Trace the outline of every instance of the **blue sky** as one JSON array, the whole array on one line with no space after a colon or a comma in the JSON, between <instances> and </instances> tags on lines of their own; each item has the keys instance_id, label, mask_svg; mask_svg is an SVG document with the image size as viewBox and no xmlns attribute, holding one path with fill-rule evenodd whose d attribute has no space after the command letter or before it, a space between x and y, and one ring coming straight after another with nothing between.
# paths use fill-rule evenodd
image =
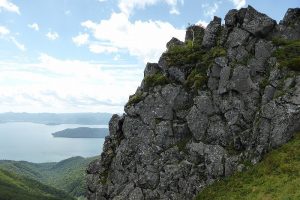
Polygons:
<instances>
[{"instance_id":1,"label":"blue sky","mask_svg":"<svg viewBox=\"0 0 300 200\"><path fill-rule=\"evenodd\" d=\"M278 21L283 17L287 9L291 7L299 7L300 0L158 0L21 0L0 0L0 112L123 112L123 106L127 101L130 94L134 93L142 78L145 62L156 62L161 54L165 49L166 42L174 36L180 39L184 39L185 29L189 24L198 23L205 25L216 15L223 18L229 9L245 7L249 4Z\"/></svg>"}]
</instances>

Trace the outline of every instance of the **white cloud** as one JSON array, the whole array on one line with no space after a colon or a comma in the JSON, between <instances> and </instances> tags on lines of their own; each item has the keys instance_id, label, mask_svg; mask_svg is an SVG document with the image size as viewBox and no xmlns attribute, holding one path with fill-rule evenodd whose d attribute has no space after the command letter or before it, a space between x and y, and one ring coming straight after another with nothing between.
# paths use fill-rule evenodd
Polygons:
<instances>
[{"instance_id":1,"label":"white cloud","mask_svg":"<svg viewBox=\"0 0 300 200\"><path fill-rule=\"evenodd\" d=\"M204 27L205 29L209 23L203 20L199 20L196 24L196 25L200 25Z\"/></svg>"},{"instance_id":2,"label":"white cloud","mask_svg":"<svg viewBox=\"0 0 300 200\"><path fill-rule=\"evenodd\" d=\"M15 39L15 37L10 37L10 39L15 45L18 49L22 51L26 51L25 45L23 44L22 44Z\"/></svg>"},{"instance_id":3,"label":"white cloud","mask_svg":"<svg viewBox=\"0 0 300 200\"><path fill-rule=\"evenodd\" d=\"M72 40L77 46L81 46L87 44L89 40L89 34L85 33L83 34L81 33L77 36L72 38Z\"/></svg>"},{"instance_id":4,"label":"white cloud","mask_svg":"<svg viewBox=\"0 0 300 200\"><path fill-rule=\"evenodd\" d=\"M109 65L92 61L70 60L63 60L55 58L46 54L41 54L36 63L12 62L8 62L0 61L0 111L5 112L9 111L22 112L114 112L122 113L124 105L127 101L130 94L133 94L141 79L144 71L136 65Z\"/></svg>"},{"instance_id":5,"label":"white cloud","mask_svg":"<svg viewBox=\"0 0 300 200\"><path fill-rule=\"evenodd\" d=\"M106 2L108 0L98 0L98 2Z\"/></svg>"},{"instance_id":6,"label":"white cloud","mask_svg":"<svg viewBox=\"0 0 300 200\"><path fill-rule=\"evenodd\" d=\"M46 37L50 40L55 40L59 38L59 34L56 32L48 32L46 35Z\"/></svg>"},{"instance_id":7,"label":"white cloud","mask_svg":"<svg viewBox=\"0 0 300 200\"><path fill-rule=\"evenodd\" d=\"M158 3L163 2L167 4L171 7L170 14L179 14L179 12L177 9L178 2L179 3L183 4L185 2L182 0L119 0L119 2L118 6L121 12L128 16L132 14L132 12L136 9L143 9L147 6L152 6Z\"/></svg>"},{"instance_id":8,"label":"white cloud","mask_svg":"<svg viewBox=\"0 0 300 200\"><path fill-rule=\"evenodd\" d=\"M202 4L203 12L204 10L204 15L208 17L213 18L215 13L216 13L219 8L219 3L221 2L216 2L212 4Z\"/></svg>"},{"instance_id":9,"label":"white cloud","mask_svg":"<svg viewBox=\"0 0 300 200\"><path fill-rule=\"evenodd\" d=\"M10 12L14 12L18 14L20 14L19 7L12 3L8 0L0 0L0 10L2 9Z\"/></svg>"},{"instance_id":10,"label":"white cloud","mask_svg":"<svg viewBox=\"0 0 300 200\"><path fill-rule=\"evenodd\" d=\"M39 31L39 25L36 23L32 23L34 24L28 24L28 27L36 31Z\"/></svg>"},{"instance_id":11,"label":"white cloud","mask_svg":"<svg viewBox=\"0 0 300 200\"><path fill-rule=\"evenodd\" d=\"M0 26L0 36L8 35L10 32L6 27L2 26Z\"/></svg>"},{"instance_id":12,"label":"white cloud","mask_svg":"<svg viewBox=\"0 0 300 200\"><path fill-rule=\"evenodd\" d=\"M25 45L20 43L21 42L18 42L16 38L13 36L11 36L10 30L7 28L3 26L0 26L0 39L2 39L12 42L19 50L24 51L26 50Z\"/></svg>"},{"instance_id":13,"label":"white cloud","mask_svg":"<svg viewBox=\"0 0 300 200\"><path fill-rule=\"evenodd\" d=\"M234 5L236 9L239 9L245 6L246 4L246 0L230 0Z\"/></svg>"},{"instance_id":14,"label":"white cloud","mask_svg":"<svg viewBox=\"0 0 300 200\"><path fill-rule=\"evenodd\" d=\"M118 52L118 48L110 46L105 46L97 44L90 44L89 47L90 51L97 54L106 53L114 53Z\"/></svg>"},{"instance_id":15,"label":"white cloud","mask_svg":"<svg viewBox=\"0 0 300 200\"><path fill-rule=\"evenodd\" d=\"M179 15L180 15L180 13L176 8L172 8L169 12L170 14Z\"/></svg>"},{"instance_id":16,"label":"white cloud","mask_svg":"<svg viewBox=\"0 0 300 200\"><path fill-rule=\"evenodd\" d=\"M156 62L161 54L165 49L165 44L173 37L183 40L185 34L185 30L176 28L168 22L156 21L148 20L150 21L140 21L130 22L127 16L123 13L112 13L111 17L106 20L101 20L100 23L96 23L89 20L82 23L83 27L90 30L97 41L101 43L105 43L105 46L115 48L119 50L124 50L128 51L130 55L137 57L145 62Z\"/></svg>"}]
</instances>

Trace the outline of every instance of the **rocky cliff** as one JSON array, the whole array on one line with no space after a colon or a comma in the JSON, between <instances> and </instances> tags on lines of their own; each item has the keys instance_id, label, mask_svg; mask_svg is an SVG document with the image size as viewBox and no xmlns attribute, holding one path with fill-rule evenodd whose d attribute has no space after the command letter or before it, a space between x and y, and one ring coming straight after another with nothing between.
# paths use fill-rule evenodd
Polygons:
<instances>
[{"instance_id":1,"label":"rocky cliff","mask_svg":"<svg viewBox=\"0 0 300 200\"><path fill-rule=\"evenodd\" d=\"M167 51L163 53L158 63L148 63L144 72L144 79L134 95L130 97L123 116L114 115L109 124L110 134L106 139L101 158L91 163L88 169L88 199L111 200L127 199L134 200L174 200L191 199L206 186L219 179L246 168L248 163L258 163L265 153L287 142L293 137L293 133L300 128L300 8L289 9L280 24L250 6L239 10L230 10L225 17L225 25L221 25L221 18L215 17L206 28L194 25L187 28L186 37L184 42L174 38L167 44Z\"/></svg>"}]
</instances>

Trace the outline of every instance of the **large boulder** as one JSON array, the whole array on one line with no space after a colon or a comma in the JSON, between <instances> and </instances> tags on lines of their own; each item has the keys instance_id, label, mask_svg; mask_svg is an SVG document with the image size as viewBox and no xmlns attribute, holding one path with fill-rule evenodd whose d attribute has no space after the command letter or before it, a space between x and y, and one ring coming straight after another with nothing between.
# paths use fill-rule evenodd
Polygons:
<instances>
[{"instance_id":1,"label":"large boulder","mask_svg":"<svg viewBox=\"0 0 300 200\"><path fill-rule=\"evenodd\" d=\"M202 44L203 47L208 49L211 48L216 45L217 40L219 32L220 32L221 28L221 18L215 16L214 18L209 24L205 30L203 39Z\"/></svg>"},{"instance_id":2,"label":"large boulder","mask_svg":"<svg viewBox=\"0 0 300 200\"><path fill-rule=\"evenodd\" d=\"M174 37L166 44L167 49L169 49L175 46L179 46L185 44L183 42L178 39Z\"/></svg>"},{"instance_id":3,"label":"large boulder","mask_svg":"<svg viewBox=\"0 0 300 200\"><path fill-rule=\"evenodd\" d=\"M238 20L237 16L238 14L238 10L234 9L230 10L226 15L224 21L225 19L225 25L228 27L232 27L236 26Z\"/></svg>"},{"instance_id":4,"label":"large boulder","mask_svg":"<svg viewBox=\"0 0 300 200\"><path fill-rule=\"evenodd\" d=\"M243 22L242 28L246 30L254 35L258 37L263 37L267 36L270 31L272 31L272 30L276 24L276 21L272 19L265 14L259 12L254 9L253 7L249 6L248 6Z\"/></svg>"},{"instance_id":5,"label":"large boulder","mask_svg":"<svg viewBox=\"0 0 300 200\"><path fill-rule=\"evenodd\" d=\"M248 32L242 29L238 28L234 28L233 31L231 31L228 37L227 42L228 47L233 48L231 47L236 47L242 45L244 45L247 41L250 35Z\"/></svg>"}]
</instances>

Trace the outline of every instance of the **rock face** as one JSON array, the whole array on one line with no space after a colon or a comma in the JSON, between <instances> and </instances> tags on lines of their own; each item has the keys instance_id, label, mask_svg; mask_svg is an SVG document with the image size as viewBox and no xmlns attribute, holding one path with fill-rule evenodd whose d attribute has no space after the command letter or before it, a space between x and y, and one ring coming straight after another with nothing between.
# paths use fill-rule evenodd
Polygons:
<instances>
[{"instance_id":1,"label":"rock face","mask_svg":"<svg viewBox=\"0 0 300 200\"><path fill-rule=\"evenodd\" d=\"M258 12L253 8L250 6L249 6L246 11L243 22L242 27L242 28L255 35L255 36L259 36L264 37L272 30L276 23L277 22L266 15Z\"/></svg>"},{"instance_id":2,"label":"rock face","mask_svg":"<svg viewBox=\"0 0 300 200\"><path fill-rule=\"evenodd\" d=\"M188 29L185 43L173 38L167 45L168 49L161 58L159 63L147 64L142 83L125 107L125 112L123 116L114 115L109 124L110 135L106 137L102 157L91 163L87 171L88 199L107 200L154 200L174 200L191 199L207 185L238 170L243 169L246 162L258 163L265 153L289 141L295 131L300 129L300 72L288 68L274 56L274 52L283 47L272 42L272 38L299 39L300 9L289 9L283 20L280 24L249 6L238 10L232 10L225 16L225 26L221 26L220 18L215 17L206 29L192 27ZM193 41L193 47L189 47L188 42L194 38L196 32L204 38ZM178 52L180 46L184 49ZM176 46L177 51L172 50Z\"/></svg>"},{"instance_id":3,"label":"rock face","mask_svg":"<svg viewBox=\"0 0 300 200\"><path fill-rule=\"evenodd\" d=\"M207 27L205 31L204 30L204 35L202 45L205 48L211 48L216 45L218 34L220 32L221 28L221 18L217 17L214 17L213 21L210 22Z\"/></svg>"}]
</instances>

